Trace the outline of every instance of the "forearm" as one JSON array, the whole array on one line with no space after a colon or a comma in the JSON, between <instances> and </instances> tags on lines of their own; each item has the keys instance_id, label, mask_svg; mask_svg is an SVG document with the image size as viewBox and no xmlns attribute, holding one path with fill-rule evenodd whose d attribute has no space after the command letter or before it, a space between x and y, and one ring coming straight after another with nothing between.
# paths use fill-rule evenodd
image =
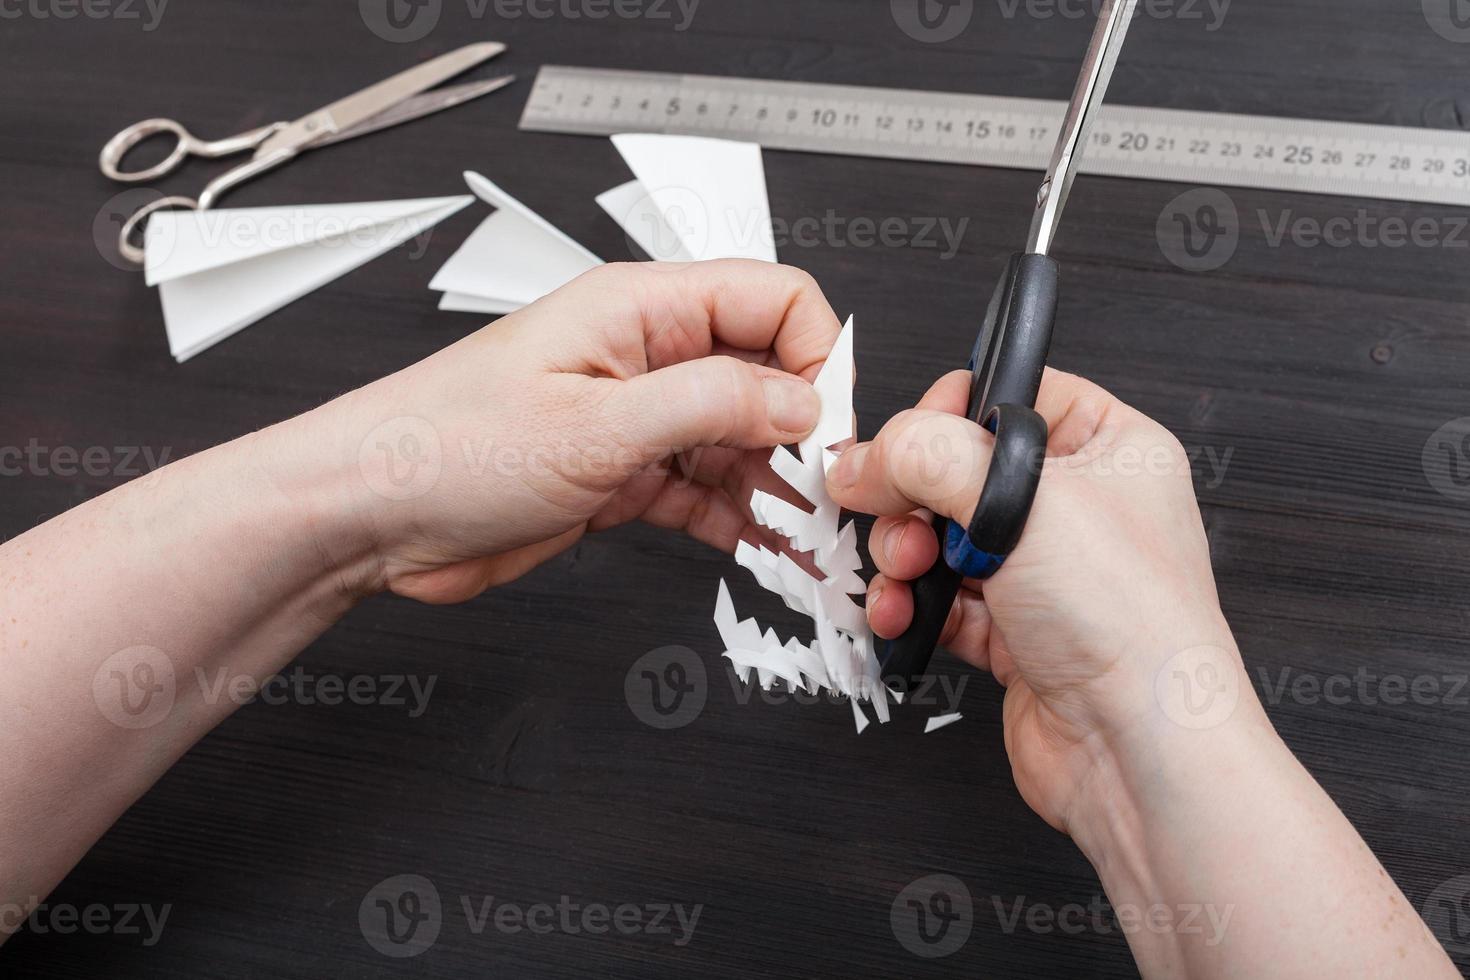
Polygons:
<instances>
[{"instance_id":1,"label":"forearm","mask_svg":"<svg viewBox=\"0 0 1470 980\"><path fill-rule=\"evenodd\" d=\"M1352 826L1272 730L1242 671L1239 676L1239 702L1223 721L1201 729L1184 728L1159 711L1151 713L1108 746L1071 830L1096 868L1144 976L1152 977L1452 977L1459 976L1428 929Z\"/></svg>"},{"instance_id":2,"label":"forearm","mask_svg":"<svg viewBox=\"0 0 1470 980\"><path fill-rule=\"evenodd\" d=\"M180 461L68 512L0 547L0 663L4 664L0 711L6 761L0 776L0 903L24 903L44 896L118 816L200 737L238 706L240 693L270 676L351 606L354 583L370 580L367 540L334 505L336 467L311 458L319 448L299 436L311 415ZM19 924L3 922L0 939Z\"/></svg>"}]
</instances>

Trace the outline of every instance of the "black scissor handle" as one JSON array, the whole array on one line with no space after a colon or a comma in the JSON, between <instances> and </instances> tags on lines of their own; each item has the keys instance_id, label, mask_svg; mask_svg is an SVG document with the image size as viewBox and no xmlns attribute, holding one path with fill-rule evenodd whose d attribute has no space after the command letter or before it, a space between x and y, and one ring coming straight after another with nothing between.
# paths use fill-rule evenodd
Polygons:
<instances>
[{"instance_id":1,"label":"black scissor handle","mask_svg":"<svg viewBox=\"0 0 1470 980\"><path fill-rule=\"evenodd\" d=\"M1050 257L1036 254L1013 255L992 298L970 362L973 378L967 416L978 424L987 423L996 407L1004 405L1006 422L1015 417L1018 424L1007 428L1025 437L1007 445L1006 472L1014 475L1017 458L1032 466L1037 450L1035 420L1025 420L1018 409L1034 410L1054 327L1060 268ZM910 690L923 678L964 576L946 561L943 553L932 568L911 583L915 615L907 631L899 637L879 644L881 675L891 687ZM1015 537L1020 538L1036 487L1026 488L1012 476L1003 481L1007 488L990 499L990 514L1010 514ZM943 552L949 536L951 521L937 514L932 525ZM1043 421L1040 427L1040 452L1044 453L1046 429ZM1000 449L992 460L992 470L998 472Z\"/></svg>"},{"instance_id":2,"label":"black scissor handle","mask_svg":"<svg viewBox=\"0 0 1470 980\"><path fill-rule=\"evenodd\" d=\"M944 562L966 578L986 580L999 570L1021 538L1039 484L1048 436L1047 423L1035 410L1024 406L1004 404L995 407L982 424L996 436L992 460L975 510L968 526L950 520L941 544Z\"/></svg>"}]
</instances>

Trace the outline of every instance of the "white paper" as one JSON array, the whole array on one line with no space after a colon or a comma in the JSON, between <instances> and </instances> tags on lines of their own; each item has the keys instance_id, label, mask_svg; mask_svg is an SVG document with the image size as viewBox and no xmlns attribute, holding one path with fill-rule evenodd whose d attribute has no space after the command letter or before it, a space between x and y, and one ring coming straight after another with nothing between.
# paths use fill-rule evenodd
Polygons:
<instances>
[{"instance_id":1,"label":"white paper","mask_svg":"<svg viewBox=\"0 0 1470 980\"><path fill-rule=\"evenodd\" d=\"M925 735L952 724L962 719L962 713L956 711L955 713L945 714L930 717L926 722L925 731Z\"/></svg>"},{"instance_id":2,"label":"white paper","mask_svg":"<svg viewBox=\"0 0 1470 980\"><path fill-rule=\"evenodd\" d=\"M491 315L502 315L515 312L525 304L518 302L458 293L442 293L438 308L445 311L477 313Z\"/></svg>"},{"instance_id":3,"label":"white paper","mask_svg":"<svg viewBox=\"0 0 1470 980\"><path fill-rule=\"evenodd\" d=\"M595 202L612 218L649 258L657 261L688 262L695 261L663 216L653 199L636 179L598 195Z\"/></svg>"},{"instance_id":4,"label":"white paper","mask_svg":"<svg viewBox=\"0 0 1470 980\"><path fill-rule=\"evenodd\" d=\"M479 225L433 278L429 288L445 293L439 308L491 314L512 312L545 296L590 269L602 264L602 260L480 174L466 171L465 179L476 195L497 209Z\"/></svg>"},{"instance_id":5,"label":"white paper","mask_svg":"<svg viewBox=\"0 0 1470 980\"><path fill-rule=\"evenodd\" d=\"M623 185L603 194L598 201L634 240L655 259L678 261L741 258L777 261L762 154L758 144L702 137L636 133L613 135L612 142L634 174L639 190Z\"/></svg>"},{"instance_id":6,"label":"white paper","mask_svg":"<svg viewBox=\"0 0 1470 980\"><path fill-rule=\"evenodd\" d=\"M145 282L158 286L171 353L180 362L417 235L471 203L471 196L402 201L201 211L165 210L151 215L145 231Z\"/></svg>"},{"instance_id":7,"label":"white paper","mask_svg":"<svg viewBox=\"0 0 1470 980\"><path fill-rule=\"evenodd\" d=\"M749 570L763 588L781 597L789 607L812 618L816 638L805 647L792 640L784 644L770 631L763 633L755 620L738 621L727 586L722 580L714 617L729 659L744 682L754 669L759 683L768 688L777 678L794 687L831 689L850 698L856 728L860 734L870 723L861 705L869 704L880 723L889 721L888 697L900 698L883 684L865 611L849 597L865 591L853 522L839 528L840 510L825 491L825 472L834 457L828 447L853 437L852 388L854 378L852 322L850 318L814 384L823 404L819 424L800 446L801 458L780 447L771 456L772 470L801 495L811 511L766 492L755 491L750 505L756 522L788 537L795 549L808 553L825 578L816 578L788 555L740 541L734 560Z\"/></svg>"}]
</instances>

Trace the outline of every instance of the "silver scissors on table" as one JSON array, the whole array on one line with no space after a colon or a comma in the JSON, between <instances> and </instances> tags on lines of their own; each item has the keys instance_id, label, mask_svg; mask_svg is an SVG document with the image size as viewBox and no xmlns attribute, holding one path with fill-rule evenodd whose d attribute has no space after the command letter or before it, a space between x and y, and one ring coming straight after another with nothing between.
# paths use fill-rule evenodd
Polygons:
<instances>
[{"instance_id":1,"label":"silver scissors on table","mask_svg":"<svg viewBox=\"0 0 1470 980\"><path fill-rule=\"evenodd\" d=\"M135 232L152 212L167 208L209 209L229 190L288 161L303 152L390 127L469 101L509 85L516 77L511 75L435 90L438 85L505 51L504 43L485 42L464 47L407 70L291 122L278 122L219 141L201 141L173 119L156 118L137 123L114 136L101 151L99 162L103 175L126 184L151 180L172 172L190 155L215 158L255 149L254 158L212 180L197 199L172 195L148 204L130 217L120 232L119 249L124 259L141 265L145 251L131 241ZM124 156L141 141L159 134L171 134L179 142L163 161L147 169L129 172L120 169Z\"/></svg>"}]
</instances>

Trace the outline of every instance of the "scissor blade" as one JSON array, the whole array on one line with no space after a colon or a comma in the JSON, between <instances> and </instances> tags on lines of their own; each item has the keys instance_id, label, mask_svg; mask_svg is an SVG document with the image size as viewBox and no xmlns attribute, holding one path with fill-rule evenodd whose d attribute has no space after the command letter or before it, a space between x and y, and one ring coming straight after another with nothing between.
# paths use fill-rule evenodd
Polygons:
<instances>
[{"instance_id":1,"label":"scissor blade","mask_svg":"<svg viewBox=\"0 0 1470 980\"><path fill-rule=\"evenodd\" d=\"M282 149L298 151L308 148L329 137L347 130L503 52L506 46L496 42L486 42L467 46L400 73L294 121L260 146L255 155L260 158Z\"/></svg>"},{"instance_id":2,"label":"scissor blade","mask_svg":"<svg viewBox=\"0 0 1470 980\"><path fill-rule=\"evenodd\" d=\"M1070 103L1068 107L1050 165L1040 190L1027 249L1028 253L1047 254L1072 187L1078 165L1098 109L1102 103L1133 18L1138 0L1108 0L1101 12Z\"/></svg>"},{"instance_id":3,"label":"scissor blade","mask_svg":"<svg viewBox=\"0 0 1470 980\"><path fill-rule=\"evenodd\" d=\"M385 129L456 106L503 88L515 81L516 75L507 75L484 81L439 89L415 96L361 122L356 125L313 142L311 148L322 147Z\"/></svg>"}]
</instances>

